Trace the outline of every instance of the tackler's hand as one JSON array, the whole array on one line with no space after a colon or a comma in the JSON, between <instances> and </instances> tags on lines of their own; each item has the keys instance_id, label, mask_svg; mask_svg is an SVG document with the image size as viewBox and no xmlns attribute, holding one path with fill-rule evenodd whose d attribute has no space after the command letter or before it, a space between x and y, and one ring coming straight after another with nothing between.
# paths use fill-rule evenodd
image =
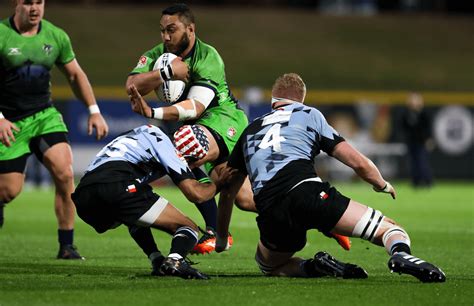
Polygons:
<instances>
[{"instance_id":1,"label":"tackler's hand","mask_svg":"<svg viewBox=\"0 0 474 306\"><path fill-rule=\"evenodd\" d=\"M385 184L385 186L381 188L379 188L375 186L373 186L373 190L377 192L380 192L390 194L394 200L396 197L396 192L394 188L390 183L386 181Z\"/></svg>"}]
</instances>

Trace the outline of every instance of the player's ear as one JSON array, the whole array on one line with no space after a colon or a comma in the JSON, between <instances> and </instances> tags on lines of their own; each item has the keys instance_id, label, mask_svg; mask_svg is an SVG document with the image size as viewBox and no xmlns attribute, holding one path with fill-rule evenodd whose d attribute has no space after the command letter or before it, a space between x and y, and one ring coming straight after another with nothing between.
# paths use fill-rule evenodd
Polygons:
<instances>
[{"instance_id":1,"label":"player's ear","mask_svg":"<svg viewBox=\"0 0 474 306\"><path fill-rule=\"evenodd\" d=\"M196 24L192 23L188 26L188 31L189 29L190 33L194 33L195 31L195 25Z\"/></svg>"}]
</instances>

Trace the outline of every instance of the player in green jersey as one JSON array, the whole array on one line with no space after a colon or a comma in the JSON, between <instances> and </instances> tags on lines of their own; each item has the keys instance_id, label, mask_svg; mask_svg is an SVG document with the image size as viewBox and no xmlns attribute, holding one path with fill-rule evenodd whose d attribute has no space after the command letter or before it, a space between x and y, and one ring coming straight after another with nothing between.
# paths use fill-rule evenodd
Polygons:
<instances>
[{"instance_id":1,"label":"player in green jersey","mask_svg":"<svg viewBox=\"0 0 474 306\"><path fill-rule=\"evenodd\" d=\"M205 43L196 37L194 17L190 9L184 4L176 4L163 10L160 22L161 32L163 42L143 54L129 76L126 85L128 92L132 94L131 87L135 86L140 94L145 95L160 85L163 81L159 71L152 71L156 61L163 53L170 52L180 57L172 62L172 68L173 78L187 81L186 95L183 100L169 107L158 108L154 109L154 115L151 114L152 109L146 105L148 113L140 112L136 107L134 110L150 118L169 121L185 121L188 132L192 130L189 124L193 124L194 131L202 131L209 141L208 150L197 166L204 164L212 179L216 178L219 168L224 165L227 157L232 150L239 136L248 123L246 115L238 106L238 102L233 96L226 81L224 62L215 48ZM206 221L207 232L198 245L209 244L210 248L206 248L204 252L212 251L215 240L212 229L216 224L216 203L211 201L197 206ZM246 192L241 193L242 197L238 199L238 205L247 210L255 210L249 184ZM199 168L195 167L194 172L199 179Z\"/></svg>"},{"instance_id":2,"label":"player in green jersey","mask_svg":"<svg viewBox=\"0 0 474 306\"><path fill-rule=\"evenodd\" d=\"M249 122L243 110L239 108L238 102L233 96L226 81L224 62L215 48L201 41L195 34L195 25L193 13L185 4L177 4L163 10L160 25L163 43L156 46L142 55L137 65L130 73L126 85L130 95L133 85L141 95L145 95L160 85L163 81L159 70L153 71L153 67L156 61L162 53L169 52L180 56L172 62L173 79L187 80L187 97L182 101L177 103L172 106L152 109L146 105L147 110L143 114L138 107L134 110L150 118L169 121L184 121L188 123L199 125L204 131L210 142L208 151L205 157L199 160L199 165L204 164L212 177L215 167L221 167L232 150L236 141ZM251 202L249 208L253 210Z\"/></svg>"},{"instance_id":3,"label":"player in green jersey","mask_svg":"<svg viewBox=\"0 0 474 306\"><path fill-rule=\"evenodd\" d=\"M77 62L68 36L64 31L43 19L45 2L41 0L15 0L15 15L0 22L0 191L0 225L3 225L3 208L5 204L12 201L21 191L24 181L27 158L33 153L46 166L53 178L55 185L55 211L58 222L58 239L61 247L56 258L63 259L83 259L73 245L73 235L75 208L70 196L74 189L74 182L72 166L72 154L67 135L68 130L60 114L51 102L50 83L50 71L55 64L68 80L75 95L89 108L88 133L96 130L97 140L105 137L108 132L108 127L98 108L91 86L86 75Z\"/></svg>"}]
</instances>

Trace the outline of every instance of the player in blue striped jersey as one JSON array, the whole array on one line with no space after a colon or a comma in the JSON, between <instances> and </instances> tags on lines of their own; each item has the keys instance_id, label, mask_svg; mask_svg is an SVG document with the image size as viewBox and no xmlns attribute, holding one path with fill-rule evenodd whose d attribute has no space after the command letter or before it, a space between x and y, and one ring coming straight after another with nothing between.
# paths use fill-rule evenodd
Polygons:
<instances>
[{"instance_id":1,"label":"player in blue striped jersey","mask_svg":"<svg viewBox=\"0 0 474 306\"><path fill-rule=\"evenodd\" d=\"M323 151L350 167L376 191L390 194L395 200L395 190L389 182L385 181L374 163L350 145L327 122L322 114L316 109L303 104L306 93L305 84L297 74L285 74L277 79L272 90L272 112L252 122L241 135L228 161L228 167L239 170L220 194L216 251L221 252L226 248L227 235L234 197L248 174L251 182L258 214L257 221L260 232L260 239L257 249L256 260L262 271L268 275L281 276L299 276L314 277L325 275L349 278L363 278L368 277L364 270L354 265L341 263L325 252L318 252L313 259L305 260L292 256L306 245L306 231L313 229L366 239L377 245L384 246L391 257L388 266L393 271L410 274L425 282L445 282L445 275L439 268L411 255L410 240L406 231L379 211L366 206L344 196L328 183L322 181L317 175L314 165L314 157Z\"/></svg>"},{"instance_id":2,"label":"player in blue striped jersey","mask_svg":"<svg viewBox=\"0 0 474 306\"><path fill-rule=\"evenodd\" d=\"M209 277L190 267L184 259L197 242L198 227L192 220L185 216L164 198L154 193L149 183L167 174L188 199L192 202L200 203L213 197L217 191L217 187L214 183L202 184L195 179L184 158L179 155L170 139L157 126L145 125L136 128L116 138L104 147L90 164L72 196L80 218L93 227L100 234L121 224L127 225L132 236L149 257L152 262L154 275L166 274L189 278L205 279ZM173 235L170 252L166 259L157 248L150 231L149 227L157 228Z\"/></svg>"}]
</instances>

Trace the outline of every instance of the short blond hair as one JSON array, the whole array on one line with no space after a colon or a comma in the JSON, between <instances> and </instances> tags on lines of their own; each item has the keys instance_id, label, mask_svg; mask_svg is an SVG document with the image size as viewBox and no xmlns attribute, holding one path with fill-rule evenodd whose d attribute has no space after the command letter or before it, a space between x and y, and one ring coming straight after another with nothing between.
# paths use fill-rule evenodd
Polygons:
<instances>
[{"instance_id":1,"label":"short blond hair","mask_svg":"<svg viewBox=\"0 0 474 306\"><path fill-rule=\"evenodd\" d=\"M306 92L306 86L302 79L298 74L294 73L287 73L277 78L272 88L272 97L276 98L289 99L294 101L303 102L305 98Z\"/></svg>"}]
</instances>

